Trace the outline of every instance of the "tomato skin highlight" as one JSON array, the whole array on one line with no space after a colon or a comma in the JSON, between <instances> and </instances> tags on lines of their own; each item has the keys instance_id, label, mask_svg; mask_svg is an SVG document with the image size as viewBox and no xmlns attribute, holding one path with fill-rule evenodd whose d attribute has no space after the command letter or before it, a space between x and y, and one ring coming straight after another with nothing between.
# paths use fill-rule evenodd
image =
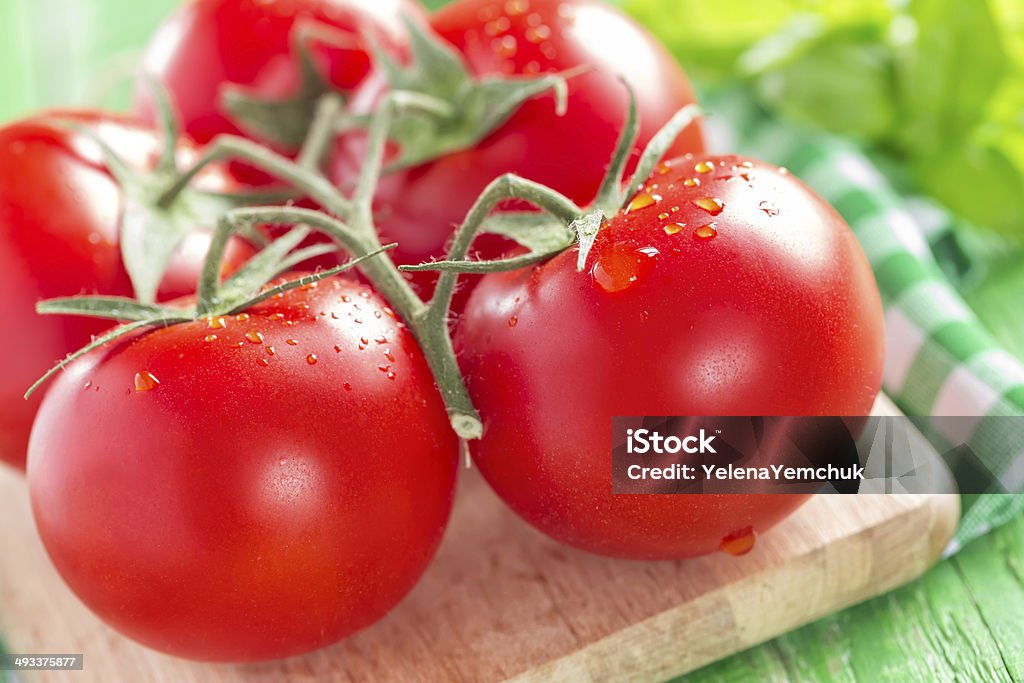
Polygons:
<instances>
[{"instance_id":1,"label":"tomato skin highlight","mask_svg":"<svg viewBox=\"0 0 1024 683\"><path fill-rule=\"evenodd\" d=\"M155 649L198 660L245 661L288 657L326 646L379 619L411 589L438 547L452 504L458 446L428 367L411 334L367 286L335 277L260 304L245 314L152 330L87 354L58 377L43 403L31 443L28 478L36 523L53 563L76 594L98 615L121 632Z\"/></svg>"},{"instance_id":2,"label":"tomato skin highlight","mask_svg":"<svg viewBox=\"0 0 1024 683\"><path fill-rule=\"evenodd\" d=\"M806 497L782 495L614 495L611 482L611 417L618 415L867 415L879 389L884 349L881 303L870 267L852 233L836 212L795 178L767 165L739 157L700 157L675 159L663 174L658 170L628 212L614 216L601 232L581 274L576 271L576 248L528 270L487 275L473 293L456 335L461 362L474 401L484 420L484 438L470 446L476 464L500 497L528 522L559 541L599 554L638 559L691 557L716 551L725 539L748 527L761 534L793 511ZM716 234L702 238L701 229L713 223ZM719 199L723 207L702 200Z\"/></svg>"},{"instance_id":3,"label":"tomato skin highlight","mask_svg":"<svg viewBox=\"0 0 1024 683\"><path fill-rule=\"evenodd\" d=\"M597 0L524 0L511 3L492 0L460 0L444 7L430 18L432 28L460 52L474 76L533 76L589 66L593 69L568 81L568 106L565 116L557 116L554 95L545 93L526 102L505 123L472 148L383 177L376 195L376 213L384 241L399 242L392 255L400 264L416 264L444 256L445 245L487 183L509 171L551 187L582 205L593 201L611 157L628 109L628 93L620 79L624 78L635 91L640 129L630 169L634 166L640 150L679 109L695 101L689 82L675 61L655 39L615 8ZM330 165L332 180L341 187L353 186L365 152L365 142L358 134L341 136ZM386 88L382 75L372 72L352 97L354 111L368 111L375 107ZM702 125L697 121L677 139L668 155L703 151ZM485 236L474 244L484 259L499 256L511 244L501 238ZM436 273L414 273L412 278L425 294L431 292ZM599 38L606 37L620 48L612 49ZM458 296L455 309L461 309L466 297ZM464 292L472 282L477 278L464 278ZM515 43L514 52L501 45Z\"/></svg>"},{"instance_id":4,"label":"tomato skin highlight","mask_svg":"<svg viewBox=\"0 0 1024 683\"><path fill-rule=\"evenodd\" d=\"M249 94L275 102L296 94L301 81L298 56L293 51L292 32L299 23L308 22L352 35L353 45L348 47L331 46L313 40L311 51L320 74L334 87L345 92L357 86L370 70L370 58L356 31L371 30L385 48L404 54L407 48L400 16L420 19L424 11L412 0L379 0L371 3L360 0L189 0L159 27L147 46L140 73L156 79L168 89L185 133L203 145L221 134L244 134L230 118L221 103L222 90L229 85L240 86ZM143 121L156 122L149 84L141 77L135 92L135 112ZM230 166L242 182L264 186L272 180L260 171L240 164Z\"/></svg>"},{"instance_id":5,"label":"tomato skin highlight","mask_svg":"<svg viewBox=\"0 0 1024 683\"><path fill-rule=\"evenodd\" d=\"M160 151L156 133L129 120L98 112L53 110L0 128L0 269L6 294L0 300L0 318L8 330L0 359L0 460L23 470L30 429L44 391L26 401L22 394L59 359L88 343L91 337L110 325L106 322L77 317L36 315L35 305L40 300L83 293L132 296L132 287L121 260L118 229L123 202L122 190L106 168L98 146L83 134L53 123L50 119L69 120L90 127L133 167L153 168ZM158 298L168 300L193 292L210 240L209 233L194 233L180 246L162 282ZM222 167L213 166L201 176L207 189L231 190L235 186ZM253 253L243 241L232 240L226 255L225 269L230 272ZM182 162L195 158L195 149L185 143L181 147Z\"/></svg>"}]
</instances>

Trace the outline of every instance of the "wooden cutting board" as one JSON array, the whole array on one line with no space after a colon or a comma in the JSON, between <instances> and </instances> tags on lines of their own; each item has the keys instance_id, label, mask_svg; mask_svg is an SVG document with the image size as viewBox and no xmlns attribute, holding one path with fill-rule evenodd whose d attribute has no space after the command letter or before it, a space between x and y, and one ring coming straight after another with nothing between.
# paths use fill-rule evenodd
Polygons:
<instances>
[{"instance_id":1,"label":"wooden cutting board","mask_svg":"<svg viewBox=\"0 0 1024 683\"><path fill-rule=\"evenodd\" d=\"M0 632L12 653L85 653L85 672L20 674L23 681L226 683L300 681L614 681L662 681L741 650L915 578L935 561L953 533L960 512L956 495L900 495L816 496L780 526L760 537L753 553L737 558L723 554L681 562L633 562L594 557L557 545L520 521L497 500L474 471L464 472L451 524L436 561L408 598L380 623L336 646L305 657L267 664L238 666L190 663L154 653L123 638L93 617L66 589L46 559L31 520L24 483L6 469L0 475Z\"/></svg>"}]
</instances>

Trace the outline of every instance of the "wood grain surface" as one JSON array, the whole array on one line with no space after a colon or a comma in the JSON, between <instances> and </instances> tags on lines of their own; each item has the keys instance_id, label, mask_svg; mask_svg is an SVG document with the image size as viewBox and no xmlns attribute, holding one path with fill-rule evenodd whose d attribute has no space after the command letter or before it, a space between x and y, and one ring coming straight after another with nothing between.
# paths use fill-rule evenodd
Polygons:
<instances>
[{"instance_id":1,"label":"wood grain surface","mask_svg":"<svg viewBox=\"0 0 1024 683\"><path fill-rule=\"evenodd\" d=\"M34 533L23 482L7 471L0 475L0 627L12 652L84 652L86 671L77 674L24 674L23 681L173 681L178 682L385 681L606 680L664 680L745 648L916 577L933 562L951 534L959 513L956 496L817 496L795 515L760 539L754 553L738 558L722 555L681 562L646 563L610 560L576 552L551 542L515 518L471 471L463 477L452 523L437 560L411 595L382 622L341 644L306 657L262 665L235 666L195 664L159 655L124 639L94 618L67 590L51 568Z\"/></svg>"}]
</instances>

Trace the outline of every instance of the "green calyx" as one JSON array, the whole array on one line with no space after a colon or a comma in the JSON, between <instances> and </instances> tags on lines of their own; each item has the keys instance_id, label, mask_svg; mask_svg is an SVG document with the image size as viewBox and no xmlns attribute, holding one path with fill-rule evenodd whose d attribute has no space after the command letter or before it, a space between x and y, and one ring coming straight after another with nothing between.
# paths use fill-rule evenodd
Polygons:
<instances>
[{"instance_id":1,"label":"green calyx","mask_svg":"<svg viewBox=\"0 0 1024 683\"><path fill-rule=\"evenodd\" d=\"M641 187L676 139L701 114L697 105L688 105L675 114L653 137L643 151L633 174L625 181L625 170L639 133L635 98L629 86L624 84L629 91L629 106L625 123L596 198L589 207L581 208L555 190L512 175L499 178L486 189L457 232L453 246L445 260L400 267L405 271L438 271L442 273L440 283L461 273L479 274L512 270L543 261L578 244L577 270L582 272L588 256L607 217L617 214ZM498 234L511 239L527 249L527 253L504 259L481 261L465 260L472 242L478 233ZM489 214L504 198L526 200L541 211L520 211ZM478 208L482 205L489 206L487 215L478 216Z\"/></svg>"},{"instance_id":2,"label":"green calyx","mask_svg":"<svg viewBox=\"0 0 1024 683\"><path fill-rule=\"evenodd\" d=\"M266 142L289 153L298 151L306 140L308 131L316 117L318 103L324 95L334 91L318 70L311 49L313 43L351 49L363 47L358 36L311 20L299 19L291 34L292 50L299 72L299 85L294 93L282 99L267 99L255 94L243 87L229 84L221 90L221 103L233 122L247 135Z\"/></svg>"},{"instance_id":3,"label":"green calyx","mask_svg":"<svg viewBox=\"0 0 1024 683\"><path fill-rule=\"evenodd\" d=\"M401 65L377 45L373 45L375 63L386 78L391 91L406 93L434 104L400 112L393 123L389 138L400 148L399 157L388 164L388 171L416 165L454 151L470 148L508 120L526 100L550 90L555 95L557 113L563 114L567 105L568 79L587 70L579 69L560 74L547 74L532 78L474 77L457 52L442 39L408 18L406 24L410 39L412 57L410 65Z\"/></svg>"}]
</instances>

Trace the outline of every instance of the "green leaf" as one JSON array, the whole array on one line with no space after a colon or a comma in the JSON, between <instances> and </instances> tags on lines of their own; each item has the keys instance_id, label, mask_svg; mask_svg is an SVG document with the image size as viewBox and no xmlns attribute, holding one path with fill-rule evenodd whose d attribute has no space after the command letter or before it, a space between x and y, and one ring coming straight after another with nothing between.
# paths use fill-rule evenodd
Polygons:
<instances>
[{"instance_id":1,"label":"green leaf","mask_svg":"<svg viewBox=\"0 0 1024 683\"><path fill-rule=\"evenodd\" d=\"M141 321L171 316L182 311L168 307L143 304L133 299L123 297L103 296L77 296L45 300L36 304L36 313L52 315L77 315L122 321Z\"/></svg>"},{"instance_id":2,"label":"green leaf","mask_svg":"<svg viewBox=\"0 0 1024 683\"><path fill-rule=\"evenodd\" d=\"M778 31L796 16L812 13L821 18L828 28L856 22L876 22L883 25L893 13L888 0L836 0L828 2L815 2L811 0L730 0L726 2L709 2L705 0L625 0L623 7L657 37L683 64L689 74L708 84L734 78L737 59L754 44Z\"/></svg>"},{"instance_id":3,"label":"green leaf","mask_svg":"<svg viewBox=\"0 0 1024 683\"><path fill-rule=\"evenodd\" d=\"M800 16L794 19L780 32L756 45L740 59L740 68L745 75L754 77L758 93L764 103L791 119L836 133L871 139L882 138L890 133L894 119L895 78L891 51L885 43L885 28L875 23L850 25L829 30L819 17Z\"/></svg>"},{"instance_id":4,"label":"green leaf","mask_svg":"<svg viewBox=\"0 0 1024 683\"><path fill-rule=\"evenodd\" d=\"M985 142L974 137L957 143L951 140L950 146L934 156L914 161L911 166L913 176L925 191L938 198L952 211L974 224L1015 236L1019 239L1024 237L1024 180L1024 159L1014 159L1008 155L1005 144L999 141ZM1017 130L1018 137L1024 135Z\"/></svg>"},{"instance_id":5,"label":"green leaf","mask_svg":"<svg viewBox=\"0 0 1024 683\"><path fill-rule=\"evenodd\" d=\"M544 212L517 211L494 214L485 219L480 231L507 237L533 252L547 252L563 250L572 244L576 235L560 220Z\"/></svg>"},{"instance_id":6,"label":"green leaf","mask_svg":"<svg viewBox=\"0 0 1024 683\"><path fill-rule=\"evenodd\" d=\"M981 119L990 97L1006 70L1008 61L988 0L912 0L908 13L916 27L916 37L901 54L898 66L901 121L899 137L903 147L913 155L932 155L946 147L950 141L964 138Z\"/></svg>"}]
</instances>

